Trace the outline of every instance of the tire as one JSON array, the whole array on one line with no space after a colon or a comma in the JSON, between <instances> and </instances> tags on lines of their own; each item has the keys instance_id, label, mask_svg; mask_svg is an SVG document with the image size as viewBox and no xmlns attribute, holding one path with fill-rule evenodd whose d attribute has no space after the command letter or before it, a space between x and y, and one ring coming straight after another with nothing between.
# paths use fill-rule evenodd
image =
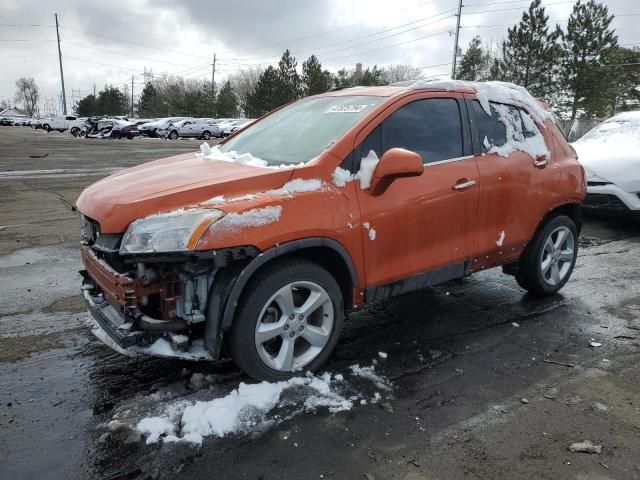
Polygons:
<instances>
[{"instance_id":1,"label":"tire","mask_svg":"<svg viewBox=\"0 0 640 480\"><path fill-rule=\"evenodd\" d=\"M116 139L120 139L122 135L121 134L120 132L116 131L111 133L111 138Z\"/></svg>"},{"instance_id":2,"label":"tire","mask_svg":"<svg viewBox=\"0 0 640 480\"><path fill-rule=\"evenodd\" d=\"M549 296L558 292L568 281L574 268L578 251L578 235L576 225L572 219L564 215L556 215L549 218L537 232L520 259L516 279L519 285L533 295L538 296ZM564 234L564 241L559 237Z\"/></svg>"},{"instance_id":3,"label":"tire","mask_svg":"<svg viewBox=\"0 0 640 480\"><path fill-rule=\"evenodd\" d=\"M80 129L76 127L73 127L70 131L71 135L75 137L78 137L79 135Z\"/></svg>"},{"instance_id":4,"label":"tire","mask_svg":"<svg viewBox=\"0 0 640 480\"><path fill-rule=\"evenodd\" d=\"M204 131L202 135L202 139L207 140L209 140L211 137L211 133L208 131Z\"/></svg>"},{"instance_id":5,"label":"tire","mask_svg":"<svg viewBox=\"0 0 640 480\"><path fill-rule=\"evenodd\" d=\"M174 130L169 133L168 138L171 140L177 140L179 136L177 131L175 130Z\"/></svg>"},{"instance_id":6,"label":"tire","mask_svg":"<svg viewBox=\"0 0 640 480\"><path fill-rule=\"evenodd\" d=\"M127 134L127 138L128 140L132 140L134 139L134 135L130 134L128 136Z\"/></svg>"},{"instance_id":7,"label":"tire","mask_svg":"<svg viewBox=\"0 0 640 480\"><path fill-rule=\"evenodd\" d=\"M45 124L44 126L43 124L43 128L48 134L51 130L51 127L47 124Z\"/></svg>"},{"instance_id":8,"label":"tire","mask_svg":"<svg viewBox=\"0 0 640 480\"><path fill-rule=\"evenodd\" d=\"M229 335L227 344L233 360L246 374L257 380L278 381L319 368L331 354L338 340L344 321L344 307L342 294L338 284L331 274L316 264L305 260L289 260L267 268L255 276L247 285ZM312 295L320 299L310 301L315 305L309 311L309 318L304 318L300 309ZM286 303L287 291L296 311L295 315L286 315ZM263 328L264 340L260 340L258 329ZM292 351L291 357L282 352ZM315 347L307 339L313 339ZM293 353L294 345L298 352ZM272 324L274 328L264 327Z\"/></svg>"}]
</instances>

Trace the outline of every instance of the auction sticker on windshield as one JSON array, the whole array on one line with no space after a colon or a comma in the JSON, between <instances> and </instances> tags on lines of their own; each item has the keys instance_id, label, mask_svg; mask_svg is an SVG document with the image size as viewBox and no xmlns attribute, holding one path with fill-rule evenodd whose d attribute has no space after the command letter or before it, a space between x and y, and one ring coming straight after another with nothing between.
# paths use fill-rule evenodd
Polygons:
<instances>
[{"instance_id":1,"label":"auction sticker on windshield","mask_svg":"<svg viewBox=\"0 0 640 480\"><path fill-rule=\"evenodd\" d=\"M370 105L342 104L340 105L335 105L329 108L325 113L360 113Z\"/></svg>"}]
</instances>

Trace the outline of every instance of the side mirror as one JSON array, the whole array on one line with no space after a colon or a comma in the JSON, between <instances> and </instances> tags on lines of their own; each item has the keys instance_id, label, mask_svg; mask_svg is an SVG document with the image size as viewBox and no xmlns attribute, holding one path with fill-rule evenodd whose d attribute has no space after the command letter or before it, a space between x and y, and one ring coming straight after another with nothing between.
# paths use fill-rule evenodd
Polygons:
<instances>
[{"instance_id":1,"label":"side mirror","mask_svg":"<svg viewBox=\"0 0 640 480\"><path fill-rule=\"evenodd\" d=\"M422 157L417 153L400 148L391 148L384 153L380 159L373 173L370 188L370 193L374 196L384 193L391 183L398 178L420 176L424 171L424 167Z\"/></svg>"}]
</instances>

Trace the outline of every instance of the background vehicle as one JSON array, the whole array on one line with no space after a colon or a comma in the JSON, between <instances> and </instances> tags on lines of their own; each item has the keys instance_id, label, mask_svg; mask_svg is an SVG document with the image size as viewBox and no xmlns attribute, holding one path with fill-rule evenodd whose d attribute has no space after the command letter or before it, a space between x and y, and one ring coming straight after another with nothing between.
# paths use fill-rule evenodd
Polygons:
<instances>
[{"instance_id":1,"label":"background vehicle","mask_svg":"<svg viewBox=\"0 0 640 480\"><path fill-rule=\"evenodd\" d=\"M43 119L43 129L49 132L52 130L57 130L63 132L68 129L71 123L78 119L74 116L57 115L57 116L50 117Z\"/></svg>"},{"instance_id":2,"label":"background vehicle","mask_svg":"<svg viewBox=\"0 0 640 480\"><path fill-rule=\"evenodd\" d=\"M116 119L101 119L94 124L91 130L86 133L86 138L108 138L115 139L126 138L131 140L135 137L140 135L139 131L136 125L130 122Z\"/></svg>"},{"instance_id":3,"label":"background vehicle","mask_svg":"<svg viewBox=\"0 0 640 480\"><path fill-rule=\"evenodd\" d=\"M183 120L190 118L188 117L167 117L151 122L145 123L139 126L139 130L142 136L148 136L152 138L156 138L160 136L167 131L167 127L171 124Z\"/></svg>"},{"instance_id":4,"label":"background vehicle","mask_svg":"<svg viewBox=\"0 0 640 480\"><path fill-rule=\"evenodd\" d=\"M587 179L587 195L583 206L588 210L613 215L630 215L640 219L640 111L621 113L605 121L590 131L572 145L578 154L578 159L585 168Z\"/></svg>"},{"instance_id":5,"label":"background vehicle","mask_svg":"<svg viewBox=\"0 0 640 480\"><path fill-rule=\"evenodd\" d=\"M81 133L86 129L87 125L88 117L80 117L75 120L68 123L68 127L70 134L74 136L74 137L81 136Z\"/></svg>"},{"instance_id":6,"label":"background vehicle","mask_svg":"<svg viewBox=\"0 0 640 480\"><path fill-rule=\"evenodd\" d=\"M228 124L222 132L222 136L225 137L230 135L234 133L238 130L247 126L256 120L250 119L244 119L242 120L237 120Z\"/></svg>"},{"instance_id":7,"label":"background vehicle","mask_svg":"<svg viewBox=\"0 0 640 480\"><path fill-rule=\"evenodd\" d=\"M213 136L215 137L220 136L220 129L214 122L212 119L193 119L189 120L183 120L169 126L166 134L167 138L174 140L179 137L190 138L201 138L207 140Z\"/></svg>"},{"instance_id":8,"label":"background vehicle","mask_svg":"<svg viewBox=\"0 0 640 480\"><path fill-rule=\"evenodd\" d=\"M188 154L145 164L115 174L87 188L75 203L82 216L83 294L107 342L142 353L217 359L224 344L235 362L254 379L278 380L322 366L338 341L346 310L499 266L532 295L546 296L558 292L570 278L577 257L580 208L585 192L584 171L551 117L524 89L505 83L420 82L413 85L346 89L303 99L267 115L213 148L203 145L200 156Z\"/></svg>"}]
</instances>

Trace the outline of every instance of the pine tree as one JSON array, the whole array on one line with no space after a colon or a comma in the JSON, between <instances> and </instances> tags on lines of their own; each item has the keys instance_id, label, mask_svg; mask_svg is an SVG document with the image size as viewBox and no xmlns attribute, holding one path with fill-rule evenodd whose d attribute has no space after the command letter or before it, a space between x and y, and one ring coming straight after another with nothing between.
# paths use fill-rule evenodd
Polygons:
<instances>
[{"instance_id":1,"label":"pine tree","mask_svg":"<svg viewBox=\"0 0 640 480\"><path fill-rule=\"evenodd\" d=\"M456 79L473 81L484 80L488 77L489 61L489 55L483 48L480 36L475 36L471 41L467 50L460 61L456 73Z\"/></svg>"},{"instance_id":2,"label":"pine tree","mask_svg":"<svg viewBox=\"0 0 640 480\"><path fill-rule=\"evenodd\" d=\"M142 91L138 108L139 114L144 117L154 117L162 115L166 109L162 109L162 100L152 82L147 83Z\"/></svg>"},{"instance_id":3,"label":"pine tree","mask_svg":"<svg viewBox=\"0 0 640 480\"><path fill-rule=\"evenodd\" d=\"M246 112L250 117L258 117L264 115L278 106L277 101L277 97L280 86L280 81L277 70L272 66L267 67L260 76L255 89L248 97L247 101Z\"/></svg>"},{"instance_id":4,"label":"pine tree","mask_svg":"<svg viewBox=\"0 0 640 480\"><path fill-rule=\"evenodd\" d=\"M129 104L126 95L122 93L119 89L109 85L106 85L103 90L99 92L96 104L96 114L101 115L124 115L128 113L129 109Z\"/></svg>"},{"instance_id":5,"label":"pine tree","mask_svg":"<svg viewBox=\"0 0 640 480\"><path fill-rule=\"evenodd\" d=\"M364 72L356 77L356 85L363 86L378 86L384 84L383 77L383 71L376 66L378 65L374 65L373 68L366 68Z\"/></svg>"},{"instance_id":6,"label":"pine tree","mask_svg":"<svg viewBox=\"0 0 640 480\"><path fill-rule=\"evenodd\" d=\"M236 117L238 113L238 100L232 88L231 83L227 80L222 87L218 96L217 107L217 116L222 117Z\"/></svg>"},{"instance_id":7,"label":"pine tree","mask_svg":"<svg viewBox=\"0 0 640 480\"><path fill-rule=\"evenodd\" d=\"M97 115L96 97L92 94L91 94L84 97L76 103L74 107L74 111L77 116L84 117L88 117L92 116Z\"/></svg>"},{"instance_id":8,"label":"pine tree","mask_svg":"<svg viewBox=\"0 0 640 480\"><path fill-rule=\"evenodd\" d=\"M552 31L549 30L548 19L540 0L533 0L527 11L523 13L520 23L508 29L507 40L502 43L501 59L494 66L492 73L497 79L511 82L525 87L535 96L542 98L549 97L556 89L556 79L561 52L560 46L558 42L562 34L558 26Z\"/></svg>"},{"instance_id":9,"label":"pine tree","mask_svg":"<svg viewBox=\"0 0 640 480\"><path fill-rule=\"evenodd\" d=\"M563 39L564 58L562 67L562 83L569 100L572 122L576 117L578 109L583 109L587 115L601 115L603 110L603 101L607 96L605 92L607 79L602 68L605 58L617 44L617 37L610 27L614 15L609 15L607 7L592 0L586 3L579 1L575 4L567 26L567 31Z\"/></svg>"},{"instance_id":10,"label":"pine tree","mask_svg":"<svg viewBox=\"0 0 640 480\"><path fill-rule=\"evenodd\" d=\"M296 60L287 48L283 54L279 63L279 67L277 72L278 86L275 99L276 107L297 99L302 95L302 85L300 75L296 72L297 64Z\"/></svg>"},{"instance_id":11,"label":"pine tree","mask_svg":"<svg viewBox=\"0 0 640 480\"><path fill-rule=\"evenodd\" d=\"M606 76L607 81L606 94L608 111L604 115L613 115L619 110L629 110L630 106L640 102L640 91L638 87L640 84L640 49L637 48L631 49L620 47L613 47L603 54L603 65L601 71L601 75Z\"/></svg>"},{"instance_id":12,"label":"pine tree","mask_svg":"<svg viewBox=\"0 0 640 480\"><path fill-rule=\"evenodd\" d=\"M326 92L331 89L332 81L330 72L326 70L322 71L322 66L318 59L315 55L311 55L302 65L302 80L304 92L305 95L313 95Z\"/></svg>"}]
</instances>

